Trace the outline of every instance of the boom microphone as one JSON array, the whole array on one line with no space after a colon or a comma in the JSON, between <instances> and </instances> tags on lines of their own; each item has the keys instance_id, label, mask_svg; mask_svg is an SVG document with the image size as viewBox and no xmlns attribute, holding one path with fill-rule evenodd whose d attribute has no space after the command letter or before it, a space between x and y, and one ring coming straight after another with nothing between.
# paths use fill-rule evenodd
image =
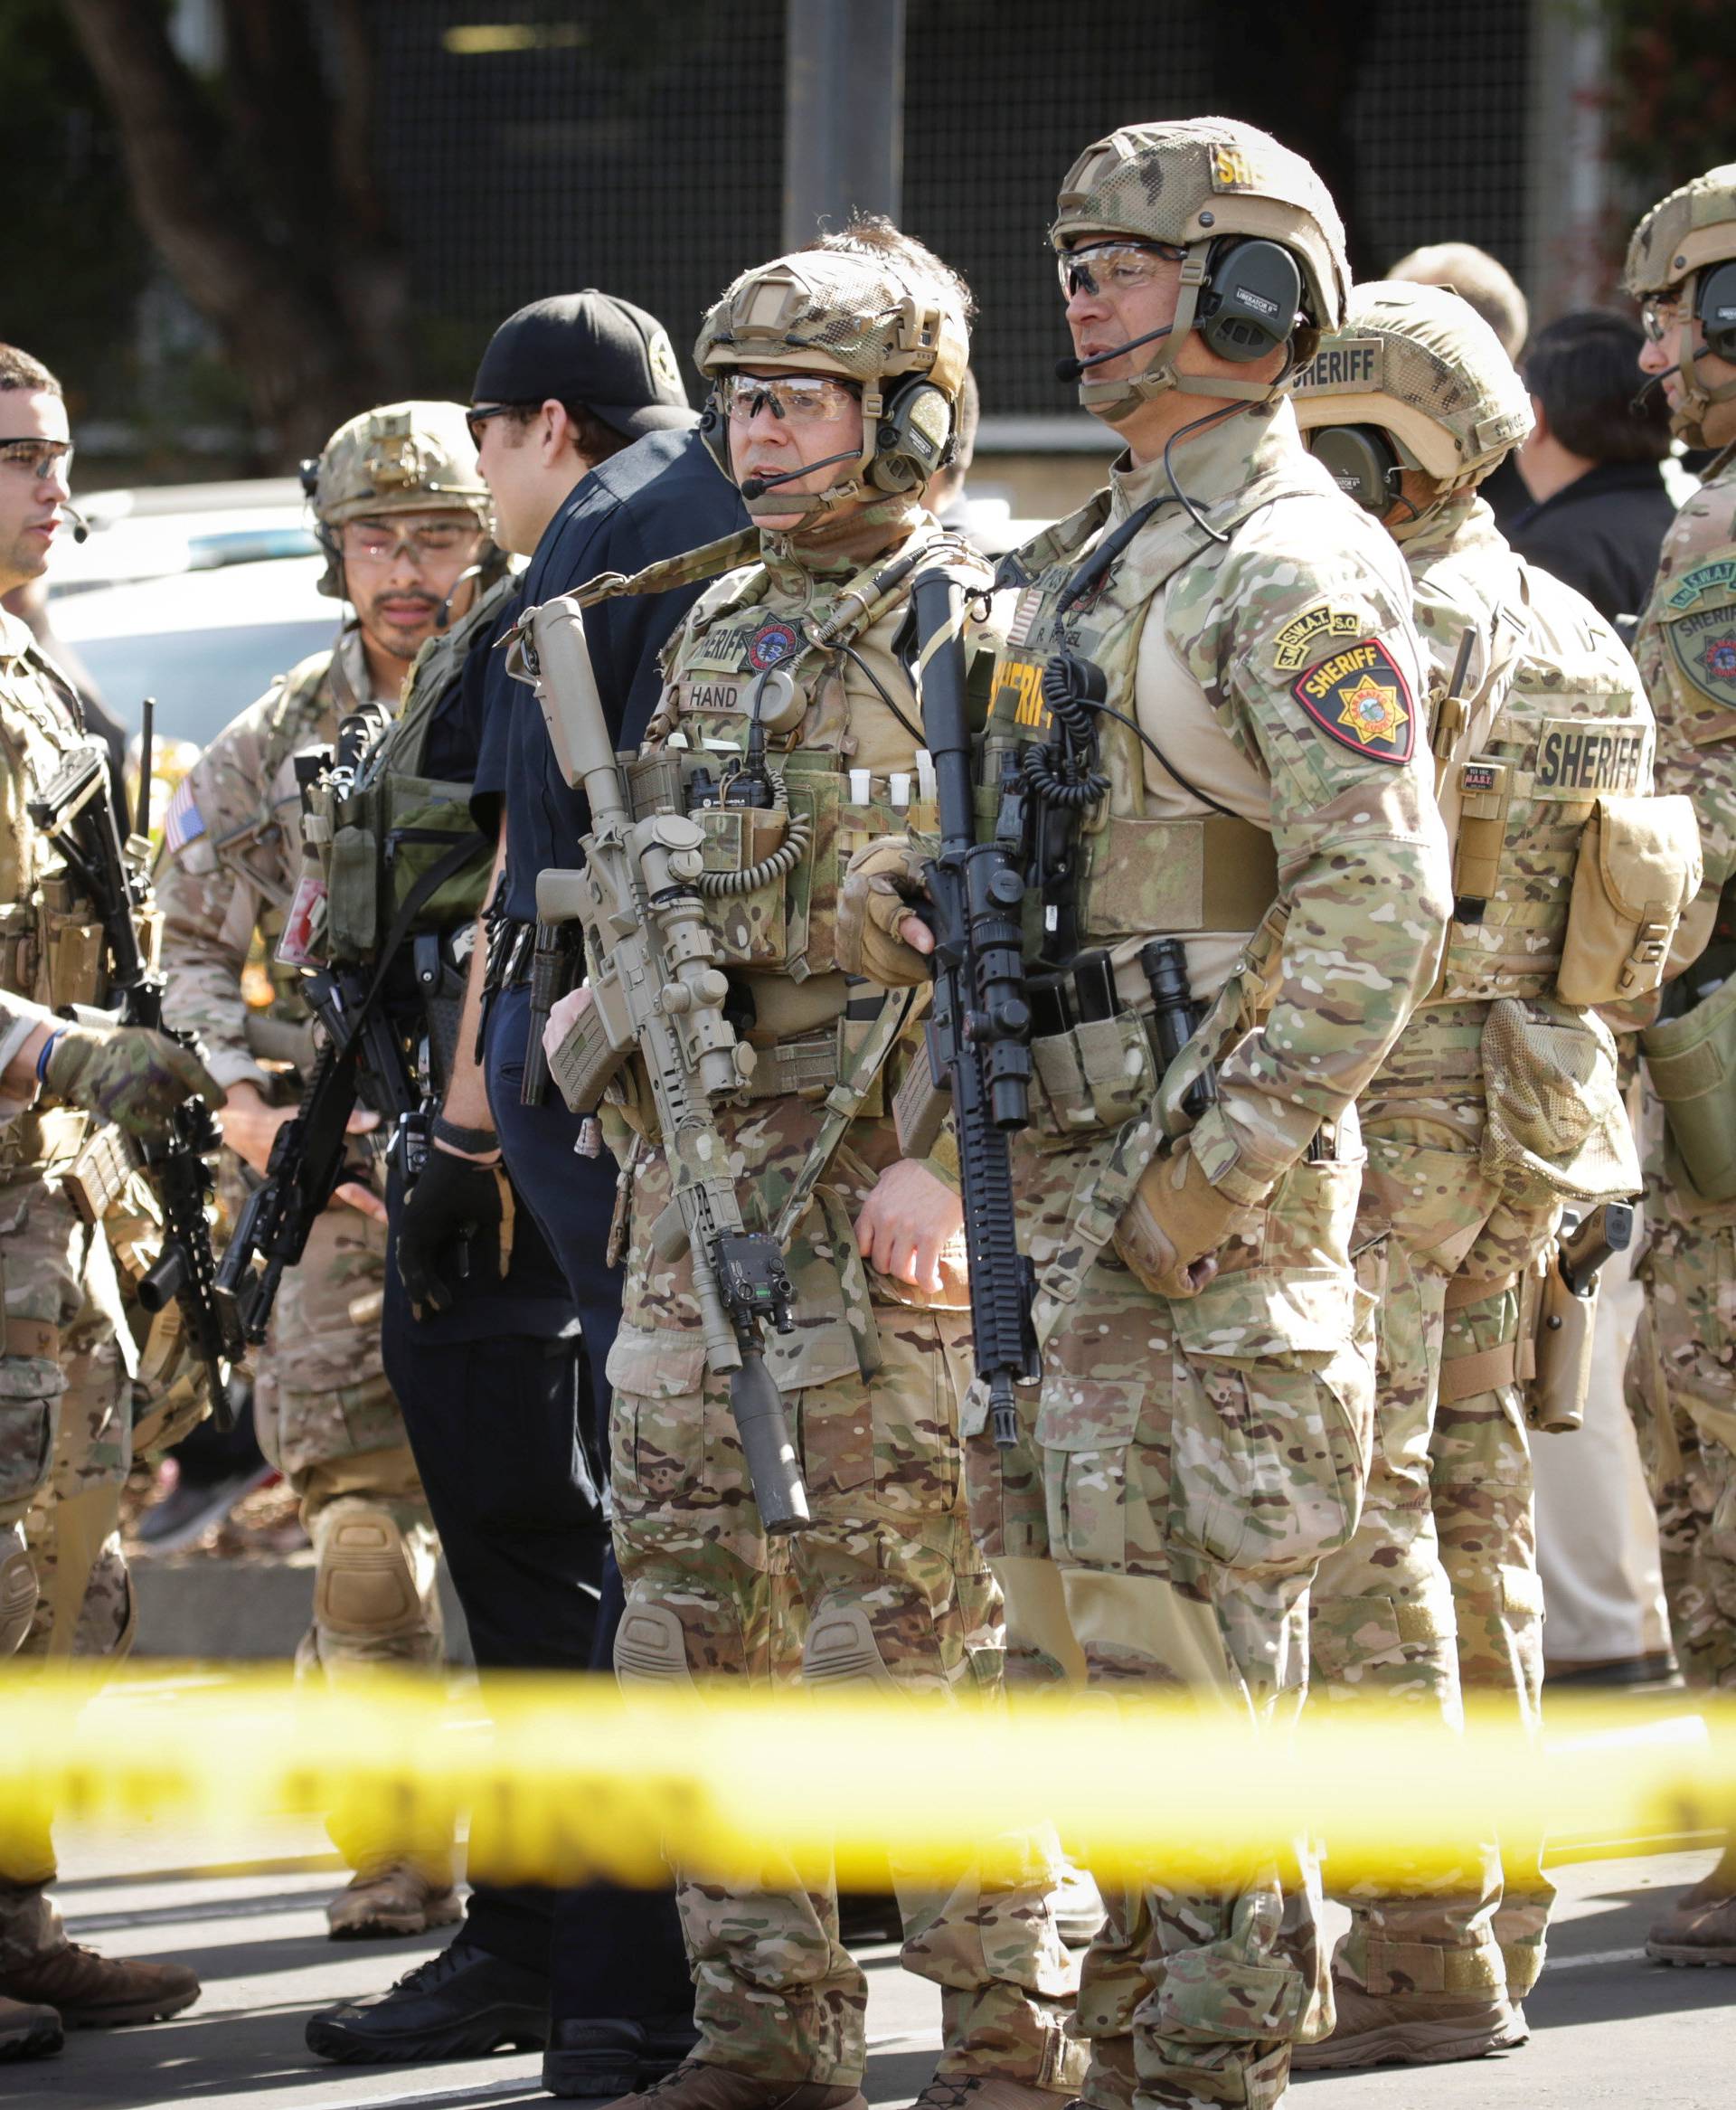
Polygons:
<instances>
[{"instance_id":1,"label":"boom microphone","mask_svg":"<svg viewBox=\"0 0 1736 2110\"><path fill-rule=\"evenodd\" d=\"M748 478L740 486L743 499L756 499L773 488L801 478L818 468L857 459L859 450L853 448L829 457L808 462L790 470Z\"/></svg>"},{"instance_id":2,"label":"boom microphone","mask_svg":"<svg viewBox=\"0 0 1736 2110\"><path fill-rule=\"evenodd\" d=\"M1642 412L1648 396L1652 391L1660 387L1665 381L1680 372L1679 364L1666 368L1657 374L1647 378L1632 398L1628 406L1629 412L1635 415Z\"/></svg>"},{"instance_id":3,"label":"boom microphone","mask_svg":"<svg viewBox=\"0 0 1736 2110\"><path fill-rule=\"evenodd\" d=\"M62 500L60 505L59 511L72 522L73 541L81 545L90 538L90 529L83 516L69 500Z\"/></svg>"},{"instance_id":4,"label":"boom microphone","mask_svg":"<svg viewBox=\"0 0 1736 2110\"><path fill-rule=\"evenodd\" d=\"M1127 352L1171 334L1173 324L1145 334L1124 344L1087 357L1068 356L1056 362L1055 375L1058 381L1066 383L1077 381L1090 369L1100 364L1117 359Z\"/></svg>"}]
</instances>

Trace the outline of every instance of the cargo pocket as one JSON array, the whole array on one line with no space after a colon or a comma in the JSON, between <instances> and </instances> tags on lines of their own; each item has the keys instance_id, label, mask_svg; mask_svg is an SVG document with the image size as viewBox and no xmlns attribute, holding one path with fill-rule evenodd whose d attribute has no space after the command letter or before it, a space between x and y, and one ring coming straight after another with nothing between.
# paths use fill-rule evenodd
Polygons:
<instances>
[{"instance_id":1,"label":"cargo pocket","mask_svg":"<svg viewBox=\"0 0 1736 2110\"><path fill-rule=\"evenodd\" d=\"M23 1516L50 1477L59 1424L59 1403L68 1383L57 1362L42 1357L7 1356L0 1358L0 1525L14 1521Z\"/></svg>"},{"instance_id":2,"label":"cargo pocket","mask_svg":"<svg viewBox=\"0 0 1736 2110\"><path fill-rule=\"evenodd\" d=\"M863 1490L873 1482L875 1471L873 1421L868 1386L861 1376L856 1340L844 1320L834 1318L788 1337L772 1337L767 1363L790 1413L798 1458L811 1503L818 1507Z\"/></svg>"},{"instance_id":3,"label":"cargo pocket","mask_svg":"<svg viewBox=\"0 0 1736 2110\"><path fill-rule=\"evenodd\" d=\"M1684 795L1599 799L1580 836L1556 988L1561 1001L1576 1007L1630 1001L1655 989L1661 982L1678 921L1701 887L1703 854L1692 803Z\"/></svg>"},{"instance_id":4,"label":"cargo pocket","mask_svg":"<svg viewBox=\"0 0 1736 2110\"><path fill-rule=\"evenodd\" d=\"M1056 1373L1043 1378L1034 1433L1042 1455L1049 1534L1053 1556L1063 1564L1109 1573L1127 1573L1129 1476L1143 1402L1149 1388L1147 1381L1108 1379Z\"/></svg>"},{"instance_id":5,"label":"cargo pocket","mask_svg":"<svg viewBox=\"0 0 1736 2110\"><path fill-rule=\"evenodd\" d=\"M1280 1573L1309 1572L1325 1554L1348 1542L1360 1513L1373 1423L1373 1363L1367 1336L1373 1302L1346 1272L1272 1273L1261 1269L1219 1279L1196 1298L1171 1306L1181 1358L1175 1376L1168 1513L1170 1537L1176 1544L1225 1567Z\"/></svg>"},{"instance_id":6,"label":"cargo pocket","mask_svg":"<svg viewBox=\"0 0 1736 2110\"><path fill-rule=\"evenodd\" d=\"M621 1515L642 1515L675 1507L696 1507L706 1478L703 1341L695 1334L656 1333L623 1324L609 1352L605 1371L613 1396L610 1421L610 1481L613 1504Z\"/></svg>"}]
</instances>

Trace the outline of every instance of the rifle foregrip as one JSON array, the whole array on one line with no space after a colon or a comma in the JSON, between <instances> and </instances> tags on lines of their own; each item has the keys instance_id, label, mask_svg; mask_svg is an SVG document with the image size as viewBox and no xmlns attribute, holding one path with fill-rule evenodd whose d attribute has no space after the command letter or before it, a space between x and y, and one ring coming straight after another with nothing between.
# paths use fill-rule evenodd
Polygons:
<instances>
[{"instance_id":1,"label":"rifle foregrip","mask_svg":"<svg viewBox=\"0 0 1736 2110\"><path fill-rule=\"evenodd\" d=\"M596 1004L588 1004L548 1061L549 1072L571 1112L585 1114L594 1112L603 1092L623 1062L622 1054L611 1046Z\"/></svg>"},{"instance_id":2,"label":"rifle foregrip","mask_svg":"<svg viewBox=\"0 0 1736 2110\"><path fill-rule=\"evenodd\" d=\"M789 1535L807 1527L811 1520L808 1500L788 1424L783 1400L758 1348L744 1347L741 1367L730 1374L731 1405L763 1528L769 1536Z\"/></svg>"}]
</instances>

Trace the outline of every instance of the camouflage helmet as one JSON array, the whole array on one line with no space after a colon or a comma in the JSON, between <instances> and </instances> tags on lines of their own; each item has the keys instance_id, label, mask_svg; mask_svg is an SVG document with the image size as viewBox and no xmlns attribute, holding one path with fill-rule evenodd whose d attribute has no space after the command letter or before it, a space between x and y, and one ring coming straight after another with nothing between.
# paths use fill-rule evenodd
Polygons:
<instances>
[{"instance_id":1,"label":"camouflage helmet","mask_svg":"<svg viewBox=\"0 0 1736 2110\"><path fill-rule=\"evenodd\" d=\"M1711 388L1696 374L1693 338L1706 276L1720 263L1736 260L1736 163L1717 166L1668 194L1640 218L1630 241L1624 274L1627 289L1640 301L1680 289L1681 318L1675 360L1684 394L1671 419L1672 430L1691 445L1711 445L1703 430L1705 414L1714 406L1736 397L1736 380Z\"/></svg>"},{"instance_id":2,"label":"camouflage helmet","mask_svg":"<svg viewBox=\"0 0 1736 2110\"><path fill-rule=\"evenodd\" d=\"M482 478L462 405L444 402L413 401L373 408L340 425L316 460L302 463L302 478L329 562L319 590L339 599L344 595L335 531L349 520L404 512L468 508L485 526L490 518L491 496Z\"/></svg>"},{"instance_id":3,"label":"camouflage helmet","mask_svg":"<svg viewBox=\"0 0 1736 2110\"><path fill-rule=\"evenodd\" d=\"M920 489L952 457L957 404L969 358L968 295L945 266L921 270L920 244L901 250L844 232L741 274L708 312L694 347L695 364L712 381L735 369L835 374L862 387L863 438L860 458L825 491L812 495L769 494L746 501L750 515L801 512L809 519L852 497ZM731 474L725 425L714 388L701 431L726 474Z\"/></svg>"},{"instance_id":4,"label":"camouflage helmet","mask_svg":"<svg viewBox=\"0 0 1736 2110\"><path fill-rule=\"evenodd\" d=\"M1083 406L1113 421L1171 386L1194 393L1266 401L1282 385L1175 374L1172 362L1195 321L1213 247L1226 237L1269 241L1289 251L1302 279L1301 317L1290 341L1297 361L1309 357L1319 331L1338 326L1350 281L1343 222L1330 194L1310 164L1262 130L1236 119L1208 118L1124 127L1085 149L1062 183L1049 240L1061 252L1092 239L1118 236L1179 246L1187 252L1175 326L1158 344L1144 373L1127 381L1080 381L1080 399Z\"/></svg>"},{"instance_id":5,"label":"camouflage helmet","mask_svg":"<svg viewBox=\"0 0 1736 2110\"><path fill-rule=\"evenodd\" d=\"M1296 375L1292 393L1299 424L1311 432L1373 425L1387 435L1401 466L1423 471L1440 487L1441 496L1477 484L1531 431L1533 421L1527 390L1495 331L1459 295L1446 289L1411 281L1375 280L1354 287L1342 328L1324 336L1313 357ZM1395 488L1383 502L1368 509L1384 513Z\"/></svg>"}]
</instances>

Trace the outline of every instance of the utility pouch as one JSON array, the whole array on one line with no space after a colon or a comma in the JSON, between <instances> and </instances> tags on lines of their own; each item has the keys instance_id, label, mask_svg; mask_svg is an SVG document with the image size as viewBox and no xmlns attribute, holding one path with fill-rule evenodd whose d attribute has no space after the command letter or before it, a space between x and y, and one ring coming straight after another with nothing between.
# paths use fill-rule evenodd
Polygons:
<instances>
[{"instance_id":1,"label":"utility pouch","mask_svg":"<svg viewBox=\"0 0 1736 2110\"><path fill-rule=\"evenodd\" d=\"M1736 977L1730 978L1691 1010L1646 1027L1639 1036L1653 1088L1663 1106L1670 1135L1693 1188L1706 1201L1736 1199Z\"/></svg>"},{"instance_id":2,"label":"utility pouch","mask_svg":"<svg viewBox=\"0 0 1736 2110\"><path fill-rule=\"evenodd\" d=\"M1480 920L1482 904L1497 892L1513 788L1513 767L1506 763L1479 757L1463 764L1461 781L1461 813L1454 861L1454 891L1458 920L1473 922Z\"/></svg>"},{"instance_id":3,"label":"utility pouch","mask_svg":"<svg viewBox=\"0 0 1736 2110\"><path fill-rule=\"evenodd\" d=\"M374 827L351 822L336 827L331 842L326 913L327 939L333 959L351 962L370 959L378 932L379 905L377 885L380 838Z\"/></svg>"},{"instance_id":4,"label":"utility pouch","mask_svg":"<svg viewBox=\"0 0 1736 2110\"><path fill-rule=\"evenodd\" d=\"M1698 832L1690 799L1677 796L1649 798L1600 797L1580 836L1556 990L1563 1001L1579 1007L1627 1001L1659 986L1679 918L1700 888L1702 867Z\"/></svg>"},{"instance_id":5,"label":"utility pouch","mask_svg":"<svg viewBox=\"0 0 1736 2110\"><path fill-rule=\"evenodd\" d=\"M900 1151L906 1158L927 1158L932 1151L953 1105L949 1087L935 1084L926 1046L919 1048L893 1097L892 1110Z\"/></svg>"},{"instance_id":6,"label":"utility pouch","mask_svg":"<svg viewBox=\"0 0 1736 2110\"><path fill-rule=\"evenodd\" d=\"M1563 1276L1557 1250L1552 1246L1544 1257L1537 1294L1534 1340L1534 1372L1524 1390L1526 1425L1542 1433L1570 1433L1582 1425L1592 1366L1599 1278L1593 1274L1583 1293L1575 1293Z\"/></svg>"},{"instance_id":7,"label":"utility pouch","mask_svg":"<svg viewBox=\"0 0 1736 2110\"><path fill-rule=\"evenodd\" d=\"M90 1138L61 1176L61 1183L83 1223L91 1227L100 1224L126 1188L134 1164L127 1145L118 1129L103 1126Z\"/></svg>"},{"instance_id":8,"label":"utility pouch","mask_svg":"<svg viewBox=\"0 0 1736 2110\"><path fill-rule=\"evenodd\" d=\"M1042 1088L1042 1102L1033 1102L1033 1124L1043 1132L1062 1137L1120 1125L1144 1112L1152 1102L1158 1083L1156 1061L1145 1020L1134 1013L1125 1012L1078 1025L1064 1032L1032 1041L1033 1071Z\"/></svg>"}]
</instances>

